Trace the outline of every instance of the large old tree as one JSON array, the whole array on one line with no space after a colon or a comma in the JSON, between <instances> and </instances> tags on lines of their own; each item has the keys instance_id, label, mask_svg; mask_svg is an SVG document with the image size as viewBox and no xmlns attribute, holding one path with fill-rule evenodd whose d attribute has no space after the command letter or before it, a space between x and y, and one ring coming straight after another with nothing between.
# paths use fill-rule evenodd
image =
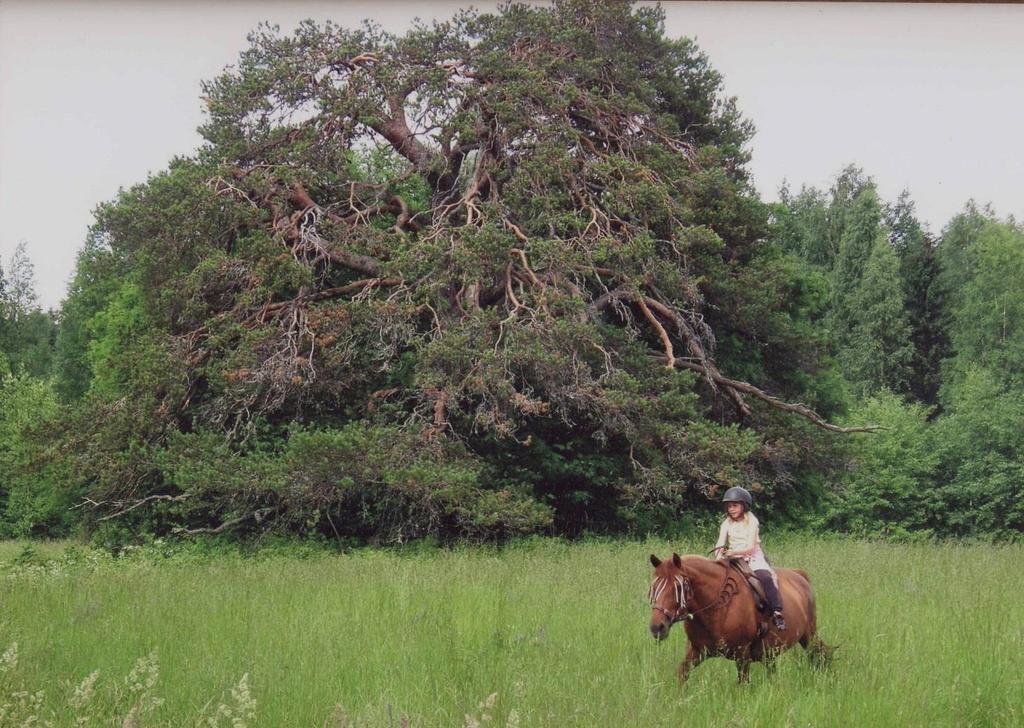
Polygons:
<instances>
[{"instance_id":1,"label":"large old tree","mask_svg":"<svg viewBox=\"0 0 1024 728\"><path fill-rule=\"evenodd\" d=\"M665 39L660 12L616 3L560 2L551 7L506 6L496 15L466 14L395 37L369 25L359 30L303 23L292 36L262 27L235 67L205 86L207 146L102 209L79 270L106 271L78 287L68 306L88 316L89 395L73 431L87 441L80 481L91 518L196 532L276 526L399 540L426 534L500 536L519 532L649 525L736 483L783 498L815 452L816 432L831 427L809 407L784 400L813 398L822 347L806 322L816 296L793 263L765 242L769 221L744 169L751 129L721 92L721 80L691 41Z\"/></svg>"}]
</instances>

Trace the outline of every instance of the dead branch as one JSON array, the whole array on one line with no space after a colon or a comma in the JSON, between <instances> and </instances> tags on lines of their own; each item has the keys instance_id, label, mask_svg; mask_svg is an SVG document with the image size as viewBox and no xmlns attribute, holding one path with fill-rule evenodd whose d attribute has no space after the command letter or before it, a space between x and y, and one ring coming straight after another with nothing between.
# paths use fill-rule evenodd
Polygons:
<instances>
[{"instance_id":1,"label":"dead branch","mask_svg":"<svg viewBox=\"0 0 1024 728\"><path fill-rule=\"evenodd\" d=\"M371 63L375 63L379 61L377 54L370 52L366 52L349 59L348 63L352 66L358 66Z\"/></svg>"},{"instance_id":2,"label":"dead branch","mask_svg":"<svg viewBox=\"0 0 1024 728\"><path fill-rule=\"evenodd\" d=\"M125 514L149 502L161 500L176 502L180 502L189 498L189 494L185 493L176 496L166 495L152 495L142 499L121 510L98 519L100 521L107 521ZM125 505L122 501L117 505Z\"/></svg>"},{"instance_id":3,"label":"dead branch","mask_svg":"<svg viewBox=\"0 0 1024 728\"><path fill-rule=\"evenodd\" d=\"M664 328L650 310L647 304L644 296L637 296L635 300L645 317L658 333L665 351L666 366L670 369L674 368L674 362L675 360L673 347L668 334Z\"/></svg>"},{"instance_id":4,"label":"dead branch","mask_svg":"<svg viewBox=\"0 0 1024 728\"><path fill-rule=\"evenodd\" d=\"M425 440L431 440L443 433L445 429L450 426L447 417L447 406L451 396L447 390L439 389L429 391L428 393L433 395L434 399L433 410L433 423L424 429L423 436Z\"/></svg>"},{"instance_id":5,"label":"dead branch","mask_svg":"<svg viewBox=\"0 0 1024 728\"><path fill-rule=\"evenodd\" d=\"M303 239L298 224L302 213L308 210L316 210L327 216L330 220L348 225L348 221L343 217L325 210L318 205L300 183L295 183L288 200L299 209L300 213L297 218L285 217L275 213L275 228L279 228L294 245ZM383 266L382 261L372 257L337 248L321 238L317 235L318 251L330 261L359 272L379 277ZM282 224L283 219L289 220L288 224Z\"/></svg>"},{"instance_id":6,"label":"dead branch","mask_svg":"<svg viewBox=\"0 0 1024 728\"><path fill-rule=\"evenodd\" d=\"M524 244L529 244L529 239L521 229L521 228L503 216L503 220L506 226L511 230L518 240Z\"/></svg>"},{"instance_id":7,"label":"dead branch","mask_svg":"<svg viewBox=\"0 0 1024 728\"><path fill-rule=\"evenodd\" d=\"M728 378L716 372L714 375L719 385L728 389L741 391L765 402L774 408L799 415L807 419L819 428L838 433L872 432L887 429L883 426L869 425L858 427L843 428L829 423L816 413L805 405L798 403L794 404L783 401L746 382ZM687 359L677 357L674 361L675 366L706 374L704 367ZM664 361L664 356L656 356L657 361Z\"/></svg>"},{"instance_id":8,"label":"dead branch","mask_svg":"<svg viewBox=\"0 0 1024 728\"><path fill-rule=\"evenodd\" d=\"M254 518L258 522L262 521L267 514L273 511L273 508L260 508L253 512L225 522L219 526L210 528L208 527L192 529L188 529L183 527L176 527L172 529L173 533L185 535L212 534L217 534L222 532L227 529Z\"/></svg>"},{"instance_id":9,"label":"dead branch","mask_svg":"<svg viewBox=\"0 0 1024 728\"><path fill-rule=\"evenodd\" d=\"M403 283L403 279L393 278L369 278L355 281L344 286L332 288L305 294L294 299L266 304L260 308L259 317L264 318L267 313L275 312L293 306L337 298L346 295L374 288L399 286Z\"/></svg>"},{"instance_id":10,"label":"dead branch","mask_svg":"<svg viewBox=\"0 0 1024 728\"><path fill-rule=\"evenodd\" d=\"M674 324L677 332L695 359L699 361L706 380L713 389L717 389L719 382L725 380L720 373L712 360L706 353L700 339L679 313L668 306L650 297L645 297L645 302ZM726 386L725 392L743 417L749 417L752 412L736 388Z\"/></svg>"},{"instance_id":11,"label":"dead branch","mask_svg":"<svg viewBox=\"0 0 1024 728\"><path fill-rule=\"evenodd\" d=\"M518 248L512 248L510 253L518 256L525 270L529 277L531 284L543 289L544 285L537 277L530 265L525 251Z\"/></svg>"},{"instance_id":12,"label":"dead branch","mask_svg":"<svg viewBox=\"0 0 1024 728\"><path fill-rule=\"evenodd\" d=\"M635 294L625 288L618 288L606 292L592 300L588 307L588 313L591 318L595 318L599 312L610 306L617 301L624 298L629 298Z\"/></svg>"}]
</instances>

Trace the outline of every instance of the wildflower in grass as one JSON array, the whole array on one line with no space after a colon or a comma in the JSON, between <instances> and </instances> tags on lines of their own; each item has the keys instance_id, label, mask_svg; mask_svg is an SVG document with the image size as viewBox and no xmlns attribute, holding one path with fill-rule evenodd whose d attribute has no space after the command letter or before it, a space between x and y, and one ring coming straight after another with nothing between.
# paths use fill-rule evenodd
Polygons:
<instances>
[{"instance_id":1,"label":"wildflower in grass","mask_svg":"<svg viewBox=\"0 0 1024 728\"><path fill-rule=\"evenodd\" d=\"M332 714L324 723L324 728L349 728L351 725L347 714L342 705L337 703Z\"/></svg>"},{"instance_id":2,"label":"wildflower in grass","mask_svg":"<svg viewBox=\"0 0 1024 728\"><path fill-rule=\"evenodd\" d=\"M480 728L481 724L489 722L493 719L490 712L494 707L497 701L498 693L496 692L489 695L485 700L478 704L478 709L481 713L479 720L471 714L466 714L466 728Z\"/></svg>"},{"instance_id":3,"label":"wildflower in grass","mask_svg":"<svg viewBox=\"0 0 1024 728\"><path fill-rule=\"evenodd\" d=\"M94 694L94 688L99 676L99 670L95 670L83 679L79 685L75 687L69 699L69 705L76 718L75 723L76 726L82 726L87 725L90 721L90 717L87 712L90 703Z\"/></svg>"},{"instance_id":4,"label":"wildflower in grass","mask_svg":"<svg viewBox=\"0 0 1024 728\"><path fill-rule=\"evenodd\" d=\"M220 704L214 714L207 719L207 725L211 728L218 728L222 718L233 728L247 728L250 722L255 721L256 711L256 700L252 695L248 683L248 672L242 676L237 686L231 689L230 694L234 705Z\"/></svg>"},{"instance_id":5,"label":"wildflower in grass","mask_svg":"<svg viewBox=\"0 0 1024 728\"><path fill-rule=\"evenodd\" d=\"M0 708L0 726L41 726L52 727L54 722L47 720L41 720L40 715L45 697L45 691L32 692L21 690L4 697L4 701Z\"/></svg>"},{"instance_id":6,"label":"wildflower in grass","mask_svg":"<svg viewBox=\"0 0 1024 728\"><path fill-rule=\"evenodd\" d=\"M124 721L124 725L137 725L140 716L155 709L164 703L163 699L155 696L153 692L159 678L159 668L157 651L153 650L147 656L139 658L125 680L129 692L133 697L133 707Z\"/></svg>"},{"instance_id":7,"label":"wildflower in grass","mask_svg":"<svg viewBox=\"0 0 1024 728\"><path fill-rule=\"evenodd\" d=\"M139 705L134 705L131 709L128 714L122 722L121 728L139 728L140 724L139 719Z\"/></svg>"},{"instance_id":8,"label":"wildflower in grass","mask_svg":"<svg viewBox=\"0 0 1024 728\"><path fill-rule=\"evenodd\" d=\"M18 659L18 644L15 640L0 657L0 672L5 674L17 667Z\"/></svg>"},{"instance_id":9,"label":"wildflower in grass","mask_svg":"<svg viewBox=\"0 0 1024 728\"><path fill-rule=\"evenodd\" d=\"M159 668L156 650L152 650L147 656L138 659L126 679L130 691L134 693L143 693L153 689L159 677Z\"/></svg>"},{"instance_id":10,"label":"wildflower in grass","mask_svg":"<svg viewBox=\"0 0 1024 728\"><path fill-rule=\"evenodd\" d=\"M95 684L99 675L99 670L95 670L82 680L80 684L76 686L69 701L72 707L78 709L87 706L93 696Z\"/></svg>"}]
</instances>

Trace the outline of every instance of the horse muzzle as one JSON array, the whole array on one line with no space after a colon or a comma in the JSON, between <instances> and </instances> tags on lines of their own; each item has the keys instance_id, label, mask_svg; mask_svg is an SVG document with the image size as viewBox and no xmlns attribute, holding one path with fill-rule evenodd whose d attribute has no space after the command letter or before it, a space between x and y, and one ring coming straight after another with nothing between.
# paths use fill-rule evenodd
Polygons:
<instances>
[{"instance_id":1,"label":"horse muzzle","mask_svg":"<svg viewBox=\"0 0 1024 728\"><path fill-rule=\"evenodd\" d=\"M650 633L653 638L659 642L669 636L669 624L663 624L661 625L650 625Z\"/></svg>"},{"instance_id":2,"label":"horse muzzle","mask_svg":"<svg viewBox=\"0 0 1024 728\"><path fill-rule=\"evenodd\" d=\"M659 642L662 641L668 637L670 631L671 623L666 621L664 622L659 621L657 622L652 621L650 625L650 631L654 639Z\"/></svg>"}]
</instances>

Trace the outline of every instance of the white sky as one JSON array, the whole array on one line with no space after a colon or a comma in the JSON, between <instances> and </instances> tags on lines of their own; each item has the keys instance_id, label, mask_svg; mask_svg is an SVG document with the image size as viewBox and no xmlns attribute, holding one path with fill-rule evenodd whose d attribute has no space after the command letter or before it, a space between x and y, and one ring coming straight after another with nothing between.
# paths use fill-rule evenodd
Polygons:
<instances>
[{"instance_id":1,"label":"white sky","mask_svg":"<svg viewBox=\"0 0 1024 728\"><path fill-rule=\"evenodd\" d=\"M920 217L936 232L970 199L992 204L1000 215L1024 216L1024 5L973 5L666 2L668 35L693 35L725 78L726 89L757 126L751 168L760 194L772 200L784 178L797 190L804 183L825 188L844 165L855 162L878 181L882 197L893 201L901 189L909 187ZM462 2L374 2L98 0L87 2L0 0L0 255L5 266L19 241L27 241L41 306L56 307L62 299L95 205L165 167L171 156L189 154L200 144L200 80L213 78L245 48L245 35L261 20L271 20L290 32L303 17L353 24L367 16L400 33L414 16L447 18Z\"/></svg>"}]
</instances>

